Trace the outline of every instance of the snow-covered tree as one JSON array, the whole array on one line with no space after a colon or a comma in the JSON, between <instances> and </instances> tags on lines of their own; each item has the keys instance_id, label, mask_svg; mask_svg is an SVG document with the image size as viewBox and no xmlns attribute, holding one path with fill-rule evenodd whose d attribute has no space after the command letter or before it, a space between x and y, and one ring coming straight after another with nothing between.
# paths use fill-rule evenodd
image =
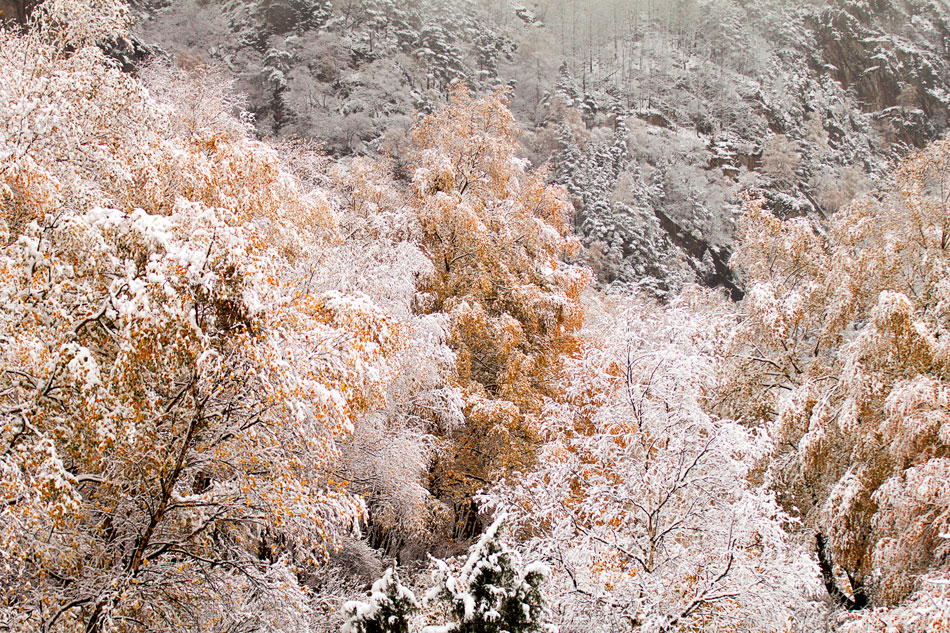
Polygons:
<instances>
[{"instance_id":1,"label":"snow-covered tree","mask_svg":"<svg viewBox=\"0 0 950 633\"><path fill-rule=\"evenodd\" d=\"M455 621L447 625L437 625L424 628L422 633L454 632L461 633L555 633L557 629L546 622L549 615L541 587L549 572L546 566L537 562L524 564L519 553L503 542L501 531L506 518L503 514L493 522L470 550L467 560L458 573L454 574L446 563L437 560L436 585L426 594L427 601L438 599L447 602Z\"/></svg>"},{"instance_id":2,"label":"snow-covered tree","mask_svg":"<svg viewBox=\"0 0 950 633\"><path fill-rule=\"evenodd\" d=\"M797 143L783 134L776 134L765 145L762 156L762 170L766 175L780 183L793 184L798 180L798 173L801 163L801 150Z\"/></svg>"},{"instance_id":3,"label":"snow-covered tree","mask_svg":"<svg viewBox=\"0 0 950 633\"><path fill-rule=\"evenodd\" d=\"M459 84L450 104L424 119L416 129L412 202L420 232L419 243L434 266L434 273L419 282L425 297L420 311L446 314L451 321L449 342L456 354L457 378L465 399L465 425L457 430L433 470L433 485L439 496L454 505L462 529L470 531L475 524L470 495L500 474L530 461L534 439L534 424L552 375L565 352L570 350L583 313L579 298L590 277L586 269L565 263L564 258L577 251L577 240L570 235L567 220L570 207L562 188L546 184L544 172L529 171L517 156L516 125L502 92L480 99L474 98Z\"/></svg>"},{"instance_id":4,"label":"snow-covered tree","mask_svg":"<svg viewBox=\"0 0 950 633\"><path fill-rule=\"evenodd\" d=\"M416 286L434 272L433 264L414 241L420 230L406 193L392 178L387 163L358 159L333 168L332 186L337 200L340 230L348 239L323 251L324 269L315 272L313 287L365 293L394 318L405 342L390 361L395 376L373 414L360 419L353 435L344 445L344 475L351 490L364 494L368 508L368 538L375 547L380 547L395 556L422 554L442 534L446 514L428 491L428 476L437 433L443 435L462 425L464 403L455 383L455 355L447 344L449 319L443 314L420 314L416 307L421 298Z\"/></svg>"},{"instance_id":5,"label":"snow-covered tree","mask_svg":"<svg viewBox=\"0 0 950 633\"><path fill-rule=\"evenodd\" d=\"M817 590L817 567L786 531L792 520L777 506L773 494L754 481L753 471L768 449L768 439L760 431L708 415L705 401L715 395L722 345L731 328L732 312L720 302L700 295L685 298L664 311L639 298L618 298L588 312L602 315L587 332L596 337L564 374L567 402L550 404L543 423L548 441L540 451L537 468L497 487L482 499L490 506L509 510L521 526L528 550L552 567L551 599L561 631L673 631L712 628L741 631L807 630L810 593Z\"/></svg>"},{"instance_id":6,"label":"snow-covered tree","mask_svg":"<svg viewBox=\"0 0 950 633\"><path fill-rule=\"evenodd\" d=\"M227 0L223 5L223 9L228 18L231 29L245 42L263 52L267 50L269 38L273 35L280 35L290 33L300 33L321 27L329 20L331 13L331 3L327 0Z\"/></svg>"},{"instance_id":7,"label":"snow-covered tree","mask_svg":"<svg viewBox=\"0 0 950 633\"><path fill-rule=\"evenodd\" d=\"M382 396L400 337L394 322L364 294L311 289L307 283L336 234L335 216L323 192L307 190L285 170L274 151L248 137L248 127L221 114L229 104L194 104L181 110L154 99L138 80L117 70L93 43L123 14L111 4L57 0L37 10L37 28L22 36L0 30L0 109L6 116L0 132L0 430L0 586L0 625L14 631L212 630L222 628L293 631L306 629L311 606L301 570L318 564L364 514L364 504L334 475L340 439L350 433L365 409Z\"/></svg>"},{"instance_id":8,"label":"snow-covered tree","mask_svg":"<svg viewBox=\"0 0 950 633\"><path fill-rule=\"evenodd\" d=\"M420 605L412 591L400 583L399 579L394 569L390 568L372 586L369 601L349 601L343 607L347 620L340 633L408 633L410 620L413 614L419 610Z\"/></svg>"},{"instance_id":9,"label":"snow-covered tree","mask_svg":"<svg viewBox=\"0 0 950 633\"><path fill-rule=\"evenodd\" d=\"M556 633L556 628L548 623L549 613L541 588L549 573L546 566L537 562L525 564L518 551L505 542L501 531L507 517L499 516L486 530L472 547L461 566L453 568L457 563L434 559L433 581L421 604L410 589L402 585L392 568L373 584L368 601L348 601L343 608L348 617L341 633L406 633L415 630L427 633ZM448 623L424 626L424 622L438 621L449 617Z\"/></svg>"},{"instance_id":10,"label":"snow-covered tree","mask_svg":"<svg viewBox=\"0 0 950 633\"><path fill-rule=\"evenodd\" d=\"M826 584L832 595L849 608L890 605L910 595L915 603L947 574L945 534L950 530L950 507L943 482L948 478L946 307L950 218L946 193L950 179L950 144L941 141L901 163L891 189L854 203L837 213L828 227L820 227L803 218L780 221L751 201L737 261L749 274L750 288L744 306L747 317L736 341L732 388L734 413L769 423L776 443L773 476L786 508L801 515L809 529L817 531ZM841 584L833 573L837 565L849 582Z\"/></svg>"}]
</instances>

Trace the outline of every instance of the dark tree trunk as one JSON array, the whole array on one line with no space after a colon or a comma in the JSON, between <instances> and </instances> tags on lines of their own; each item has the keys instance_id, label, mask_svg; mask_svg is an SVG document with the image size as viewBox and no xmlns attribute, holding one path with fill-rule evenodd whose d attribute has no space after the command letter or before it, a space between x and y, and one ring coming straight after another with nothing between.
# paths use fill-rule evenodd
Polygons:
<instances>
[{"instance_id":1,"label":"dark tree trunk","mask_svg":"<svg viewBox=\"0 0 950 633\"><path fill-rule=\"evenodd\" d=\"M823 536L820 532L816 532L816 550L820 569L825 587L831 597L842 606L851 611L861 610L869 606L869 601L865 589L862 584L857 582L850 573L846 572L853 591L853 597L848 596L838 587L833 570L833 564L830 554L827 549Z\"/></svg>"}]
</instances>

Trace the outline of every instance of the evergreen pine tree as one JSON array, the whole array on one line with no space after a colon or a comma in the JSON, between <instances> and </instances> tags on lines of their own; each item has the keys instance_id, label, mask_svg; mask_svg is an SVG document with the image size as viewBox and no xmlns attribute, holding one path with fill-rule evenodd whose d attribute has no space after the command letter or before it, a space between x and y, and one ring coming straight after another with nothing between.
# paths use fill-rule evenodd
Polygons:
<instances>
[{"instance_id":1,"label":"evergreen pine tree","mask_svg":"<svg viewBox=\"0 0 950 633\"><path fill-rule=\"evenodd\" d=\"M429 595L447 601L457 622L450 630L457 633L531 633L557 630L545 623L547 612L540 586L549 572L541 563L523 565L519 553L502 543L499 532L505 518L503 515L492 524L473 548L458 576L454 576L440 560L440 580Z\"/></svg>"},{"instance_id":2,"label":"evergreen pine tree","mask_svg":"<svg viewBox=\"0 0 950 633\"><path fill-rule=\"evenodd\" d=\"M347 602L343 607L347 618L341 633L409 633L409 617L420 608L414 593L400 583L394 568L390 568L373 585L368 602L356 601Z\"/></svg>"}]
</instances>

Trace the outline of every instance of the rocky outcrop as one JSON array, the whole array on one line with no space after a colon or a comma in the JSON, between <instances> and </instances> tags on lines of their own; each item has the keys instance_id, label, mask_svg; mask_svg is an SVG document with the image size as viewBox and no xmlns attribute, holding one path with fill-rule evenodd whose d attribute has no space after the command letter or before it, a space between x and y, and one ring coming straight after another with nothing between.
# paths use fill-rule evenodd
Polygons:
<instances>
[{"instance_id":1,"label":"rocky outcrop","mask_svg":"<svg viewBox=\"0 0 950 633\"><path fill-rule=\"evenodd\" d=\"M686 253L692 266L696 269L698 279L705 285L712 287L722 287L734 301L740 301L744 296L744 291L737 283L733 272L729 266L730 252L712 245L702 238L696 237L679 225L659 209L653 210L661 226L674 244ZM697 264L710 260L712 265L703 267Z\"/></svg>"},{"instance_id":2,"label":"rocky outcrop","mask_svg":"<svg viewBox=\"0 0 950 633\"><path fill-rule=\"evenodd\" d=\"M853 90L862 110L892 124L896 141L920 147L944 132L948 124L947 100L950 95L950 65L947 60L950 49L950 30L945 15L937 12L935 4L900 1L875 0L868 2L839 2L809 20L818 48L813 59L815 69L829 74L847 89Z\"/></svg>"}]
</instances>

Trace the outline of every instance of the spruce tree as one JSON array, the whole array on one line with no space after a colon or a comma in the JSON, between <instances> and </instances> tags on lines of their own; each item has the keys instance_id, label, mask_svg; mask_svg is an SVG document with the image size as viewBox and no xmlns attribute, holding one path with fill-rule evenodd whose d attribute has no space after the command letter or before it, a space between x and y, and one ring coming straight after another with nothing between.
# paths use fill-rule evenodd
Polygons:
<instances>
[{"instance_id":1,"label":"spruce tree","mask_svg":"<svg viewBox=\"0 0 950 633\"><path fill-rule=\"evenodd\" d=\"M412 591L401 584L394 568L390 568L373 584L369 601L350 601L343 606L347 619L340 633L409 633L409 619L419 608L418 602Z\"/></svg>"},{"instance_id":2,"label":"spruce tree","mask_svg":"<svg viewBox=\"0 0 950 633\"><path fill-rule=\"evenodd\" d=\"M502 542L499 534L504 515L492 524L471 551L468 559L458 575L454 576L440 560L440 580L430 594L448 602L457 622L450 630L459 633L531 633L555 630L544 622L547 612L540 586L548 574L547 568L539 563L523 565L520 554Z\"/></svg>"}]
</instances>

